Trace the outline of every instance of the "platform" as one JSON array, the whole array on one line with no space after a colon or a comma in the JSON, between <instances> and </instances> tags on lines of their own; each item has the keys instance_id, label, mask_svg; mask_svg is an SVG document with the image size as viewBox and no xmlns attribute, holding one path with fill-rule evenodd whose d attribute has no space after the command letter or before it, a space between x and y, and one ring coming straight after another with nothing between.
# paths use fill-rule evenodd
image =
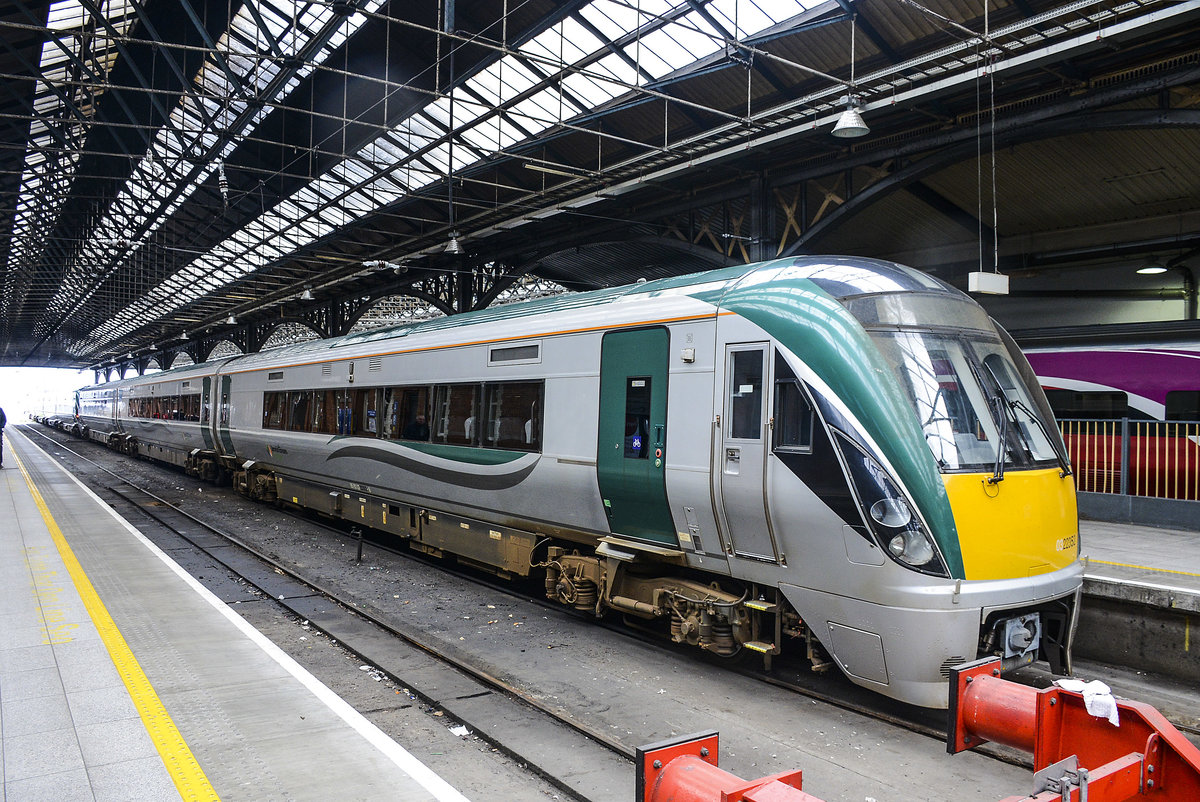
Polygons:
<instances>
[{"instance_id":1,"label":"platform","mask_svg":"<svg viewBox=\"0 0 1200 802\"><path fill-rule=\"evenodd\" d=\"M1200 612L1200 532L1169 529L1087 520L1080 520L1081 551L1087 558L1085 577L1085 592L1094 595L1147 603L1169 609ZM1200 502L1195 502L1198 516L1200 516Z\"/></svg>"},{"instance_id":2,"label":"platform","mask_svg":"<svg viewBox=\"0 0 1200 802\"><path fill-rule=\"evenodd\" d=\"M0 485L0 749L4 800L338 799L461 800L465 798L264 637L23 436L8 427Z\"/></svg>"}]
</instances>

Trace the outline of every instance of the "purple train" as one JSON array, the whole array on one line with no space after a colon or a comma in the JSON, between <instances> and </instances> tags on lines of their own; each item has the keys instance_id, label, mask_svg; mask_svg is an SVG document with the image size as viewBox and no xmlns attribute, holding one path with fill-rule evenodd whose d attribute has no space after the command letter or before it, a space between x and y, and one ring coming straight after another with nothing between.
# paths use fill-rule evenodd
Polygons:
<instances>
[{"instance_id":1,"label":"purple train","mask_svg":"<svg viewBox=\"0 0 1200 802\"><path fill-rule=\"evenodd\" d=\"M1026 354L1058 420L1076 472L1079 490L1097 492L1126 492L1136 495L1195 500L1200 499L1200 343L1184 343L1027 349Z\"/></svg>"}]
</instances>

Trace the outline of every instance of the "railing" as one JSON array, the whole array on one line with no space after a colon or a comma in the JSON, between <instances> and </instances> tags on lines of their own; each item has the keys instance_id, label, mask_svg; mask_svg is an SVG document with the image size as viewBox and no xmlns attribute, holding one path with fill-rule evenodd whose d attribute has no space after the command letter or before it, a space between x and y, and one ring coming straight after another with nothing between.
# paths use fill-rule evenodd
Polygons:
<instances>
[{"instance_id":1,"label":"railing","mask_svg":"<svg viewBox=\"0 0 1200 802\"><path fill-rule=\"evenodd\" d=\"M1085 492L1111 493L1162 498L1200 500L1200 422L1125 420L1060 420L1059 425L1076 477L1077 490Z\"/></svg>"}]
</instances>

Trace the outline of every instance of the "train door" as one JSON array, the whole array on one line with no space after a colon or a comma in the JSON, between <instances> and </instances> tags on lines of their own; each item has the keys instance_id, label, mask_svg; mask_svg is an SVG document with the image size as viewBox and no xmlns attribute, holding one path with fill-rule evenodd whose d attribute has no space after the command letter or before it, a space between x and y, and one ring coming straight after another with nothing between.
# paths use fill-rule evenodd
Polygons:
<instances>
[{"instance_id":1,"label":"train door","mask_svg":"<svg viewBox=\"0 0 1200 802\"><path fill-rule=\"evenodd\" d=\"M756 559L774 561L778 559L767 510L765 486L768 443L767 409L768 347L766 343L726 345L724 394L719 407L723 410L715 479L724 527L735 555Z\"/></svg>"},{"instance_id":2,"label":"train door","mask_svg":"<svg viewBox=\"0 0 1200 802\"><path fill-rule=\"evenodd\" d=\"M219 440L222 452L228 455L234 455L235 451L230 432L231 408L231 375L222 375L220 385L220 401L218 411Z\"/></svg>"},{"instance_id":3,"label":"train door","mask_svg":"<svg viewBox=\"0 0 1200 802\"><path fill-rule=\"evenodd\" d=\"M202 381L201 405L200 416L204 446L206 450L212 450L214 446L214 440L212 430L211 412L212 406L212 387L213 381L212 377L205 376Z\"/></svg>"},{"instance_id":4,"label":"train door","mask_svg":"<svg viewBox=\"0 0 1200 802\"><path fill-rule=\"evenodd\" d=\"M598 483L613 532L675 547L678 543L665 490L666 424L669 333L664 327L608 332L602 340L597 468Z\"/></svg>"}]
</instances>

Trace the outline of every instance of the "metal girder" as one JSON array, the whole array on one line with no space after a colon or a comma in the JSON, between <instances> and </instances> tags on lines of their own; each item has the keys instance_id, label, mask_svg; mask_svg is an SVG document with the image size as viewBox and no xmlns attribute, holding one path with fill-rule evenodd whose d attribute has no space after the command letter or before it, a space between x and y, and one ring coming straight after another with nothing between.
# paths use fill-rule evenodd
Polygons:
<instances>
[{"instance_id":1,"label":"metal girder","mask_svg":"<svg viewBox=\"0 0 1200 802\"><path fill-rule=\"evenodd\" d=\"M995 146L999 148L1077 132L1161 126L1200 127L1200 110L1165 109L1082 113L1059 117L1041 122L1030 120L1006 120L997 124ZM798 239L783 250L781 255L786 256L806 252L811 243L840 225L868 205L950 165L976 156L976 143L968 140L933 152L928 155L901 168L851 197L802 233Z\"/></svg>"}]
</instances>

